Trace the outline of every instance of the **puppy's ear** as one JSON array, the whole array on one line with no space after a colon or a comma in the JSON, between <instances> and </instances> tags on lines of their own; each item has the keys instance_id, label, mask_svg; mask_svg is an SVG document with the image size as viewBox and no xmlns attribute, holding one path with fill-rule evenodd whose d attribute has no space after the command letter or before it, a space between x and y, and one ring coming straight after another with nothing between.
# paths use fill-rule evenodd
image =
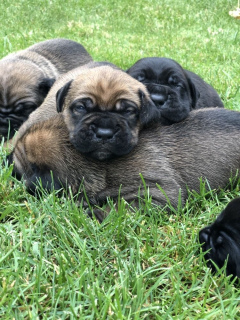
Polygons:
<instances>
[{"instance_id":1,"label":"puppy's ear","mask_svg":"<svg viewBox=\"0 0 240 320\"><path fill-rule=\"evenodd\" d=\"M159 110L153 102L149 97L146 97L145 93L141 90L138 91L141 103L140 118L140 122L142 126L147 126L151 124L151 123L155 123L160 122L160 119L161 115Z\"/></svg>"},{"instance_id":2,"label":"puppy's ear","mask_svg":"<svg viewBox=\"0 0 240 320\"><path fill-rule=\"evenodd\" d=\"M188 85L189 85L190 93L192 101L191 105L192 109L195 109L196 107L197 102L200 96L200 94L196 87L192 81L189 77L187 77Z\"/></svg>"},{"instance_id":3,"label":"puppy's ear","mask_svg":"<svg viewBox=\"0 0 240 320\"><path fill-rule=\"evenodd\" d=\"M71 84L73 80L70 81L61 88L58 91L56 95L56 104L57 112L62 112L64 101L67 94L69 90Z\"/></svg>"},{"instance_id":4,"label":"puppy's ear","mask_svg":"<svg viewBox=\"0 0 240 320\"><path fill-rule=\"evenodd\" d=\"M47 95L50 89L54 83L56 79L54 78L45 78L39 83L38 88L41 94L43 94L45 96Z\"/></svg>"}]
</instances>

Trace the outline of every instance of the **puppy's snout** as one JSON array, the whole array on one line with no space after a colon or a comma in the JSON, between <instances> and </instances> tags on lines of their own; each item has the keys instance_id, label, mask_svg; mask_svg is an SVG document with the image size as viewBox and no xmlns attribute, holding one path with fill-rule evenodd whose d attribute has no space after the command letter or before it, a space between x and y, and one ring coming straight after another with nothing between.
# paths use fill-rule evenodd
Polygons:
<instances>
[{"instance_id":1,"label":"puppy's snout","mask_svg":"<svg viewBox=\"0 0 240 320\"><path fill-rule=\"evenodd\" d=\"M161 93L152 93L150 96L153 102L159 105L163 105L166 101L168 97L167 98L167 94Z\"/></svg>"},{"instance_id":2,"label":"puppy's snout","mask_svg":"<svg viewBox=\"0 0 240 320\"><path fill-rule=\"evenodd\" d=\"M207 229L202 229L204 230L200 231L199 236L199 242L202 244L207 242L209 237L210 231L210 229L209 228L205 228Z\"/></svg>"}]
</instances>

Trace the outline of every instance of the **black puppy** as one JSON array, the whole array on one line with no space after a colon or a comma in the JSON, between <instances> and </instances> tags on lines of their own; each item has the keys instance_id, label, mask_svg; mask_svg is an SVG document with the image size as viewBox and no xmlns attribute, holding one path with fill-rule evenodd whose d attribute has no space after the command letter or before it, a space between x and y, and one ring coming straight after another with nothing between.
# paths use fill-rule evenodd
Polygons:
<instances>
[{"instance_id":1,"label":"black puppy","mask_svg":"<svg viewBox=\"0 0 240 320\"><path fill-rule=\"evenodd\" d=\"M184 69L175 61L171 59L159 57L152 57L138 60L134 65L127 70L127 73L139 81L146 85L153 101L161 111L161 123L165 125L169 125L173 123L179 122L186 118L191 110L208 107L224 107L222 102L216 90L208 84L196 74L190 71Z\"/></svg>"},{"instance_id":2,"label":"black puppy","mask_svg":"<svg viewBox=\"0 0 240 320\"><path fill-rule=\"evenodd\" d=\"M240 277L240 198L236 198L230 202L227 206L218 217L213 224L202 229L199 234L199 240L202 245L203 251L208 251L205 256L205 259L208 260L207 264L213 271L217 271L212 261L220 268L224 265L226 259L228 259L227 264L226 271L227 275L231 275L235 276Z\"/></svg>"}]
</instances>

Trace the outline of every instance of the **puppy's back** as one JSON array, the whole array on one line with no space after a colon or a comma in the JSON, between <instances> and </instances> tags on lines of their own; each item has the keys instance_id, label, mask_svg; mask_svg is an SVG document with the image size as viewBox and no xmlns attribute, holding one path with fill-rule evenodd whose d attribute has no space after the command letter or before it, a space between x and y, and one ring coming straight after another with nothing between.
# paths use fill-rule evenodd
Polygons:
<instances>
[{"instance_id":1,"label":"puppy's back","mask_svg":"<svg viewBox=\"0 0 240 320\"><path fill-rule=\"evenodd\" d=\"M28 48L29 51L35 52L41 55L53 63L54 63L60 74L65 73L72 69L76 68L82 65L93 61L91 56L83 46L79 43L75 41L67 39L61 38L52 39L48 40L35 44Z\"/></svg>"},{"instance_id":2,"label":"puppy's back","mask_svg":"<svg viewBox=\"0 0 240 320\"><path fill-rule=\"evenodd\" d=\"M218 93L215 88L202 79L202 78L192 71L186 70L185 71L188 76L192 81L196 87L197 88L199 89L200 95L195 107L196 109L209 107L215 107L224 108L224 105Z\"/></svg>"},{"instance_id":3,"label":"puppy's back","mask_svg":"<svg viewBox=\"0 0 240 320\"><path fill-rule=\"evenodd\" d=\"M180 173L182 180L186 182L191 189L199 190L199 178L208 179L211 188L223 188L226 184L231 176L234 176L240 168L240 112L233 111L219 108L209 108L207 109L200 109L192 112L187 119L184 120L182 124L175 124L172 128L167 127L162 130L164 137L160 138L164 146L172 144L168 149L169 160L173 167Z\"/></svg>"}]
</instances>

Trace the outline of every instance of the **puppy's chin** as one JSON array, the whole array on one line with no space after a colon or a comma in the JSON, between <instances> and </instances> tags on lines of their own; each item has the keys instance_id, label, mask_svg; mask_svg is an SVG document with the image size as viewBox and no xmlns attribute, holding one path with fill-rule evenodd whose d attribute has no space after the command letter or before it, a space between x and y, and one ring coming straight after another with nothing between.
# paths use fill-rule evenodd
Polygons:
<instances>
[{"instance_id":1,"label":"puppy's chin","mask_svg":"<svg viewBox=\"0 0 240 320\"><path fill-rule=\"evenodd\" d=\"M86 155L86 156L91 158L94 159L101 161L109 160L110 159L114 158L115 155L110 152L111 151L105 150L95 150L87 154Z\"/></svg>"},{"instance_id":2,"label":"puppy's chin","mask_svg":"<svg viewBox=\"0 0 240 320\"><path fill-rule=\"evenodd\" d=\"M131 144L120 144L112 142L98 142L89 140L87 141L83 141L75 138L71 139L70 140L70 141L77 151L78 151L88 157L97 160L102 161L107 160L125 155L129 153L130 153L137 143Z\"/></svg>"}]
</instances>

